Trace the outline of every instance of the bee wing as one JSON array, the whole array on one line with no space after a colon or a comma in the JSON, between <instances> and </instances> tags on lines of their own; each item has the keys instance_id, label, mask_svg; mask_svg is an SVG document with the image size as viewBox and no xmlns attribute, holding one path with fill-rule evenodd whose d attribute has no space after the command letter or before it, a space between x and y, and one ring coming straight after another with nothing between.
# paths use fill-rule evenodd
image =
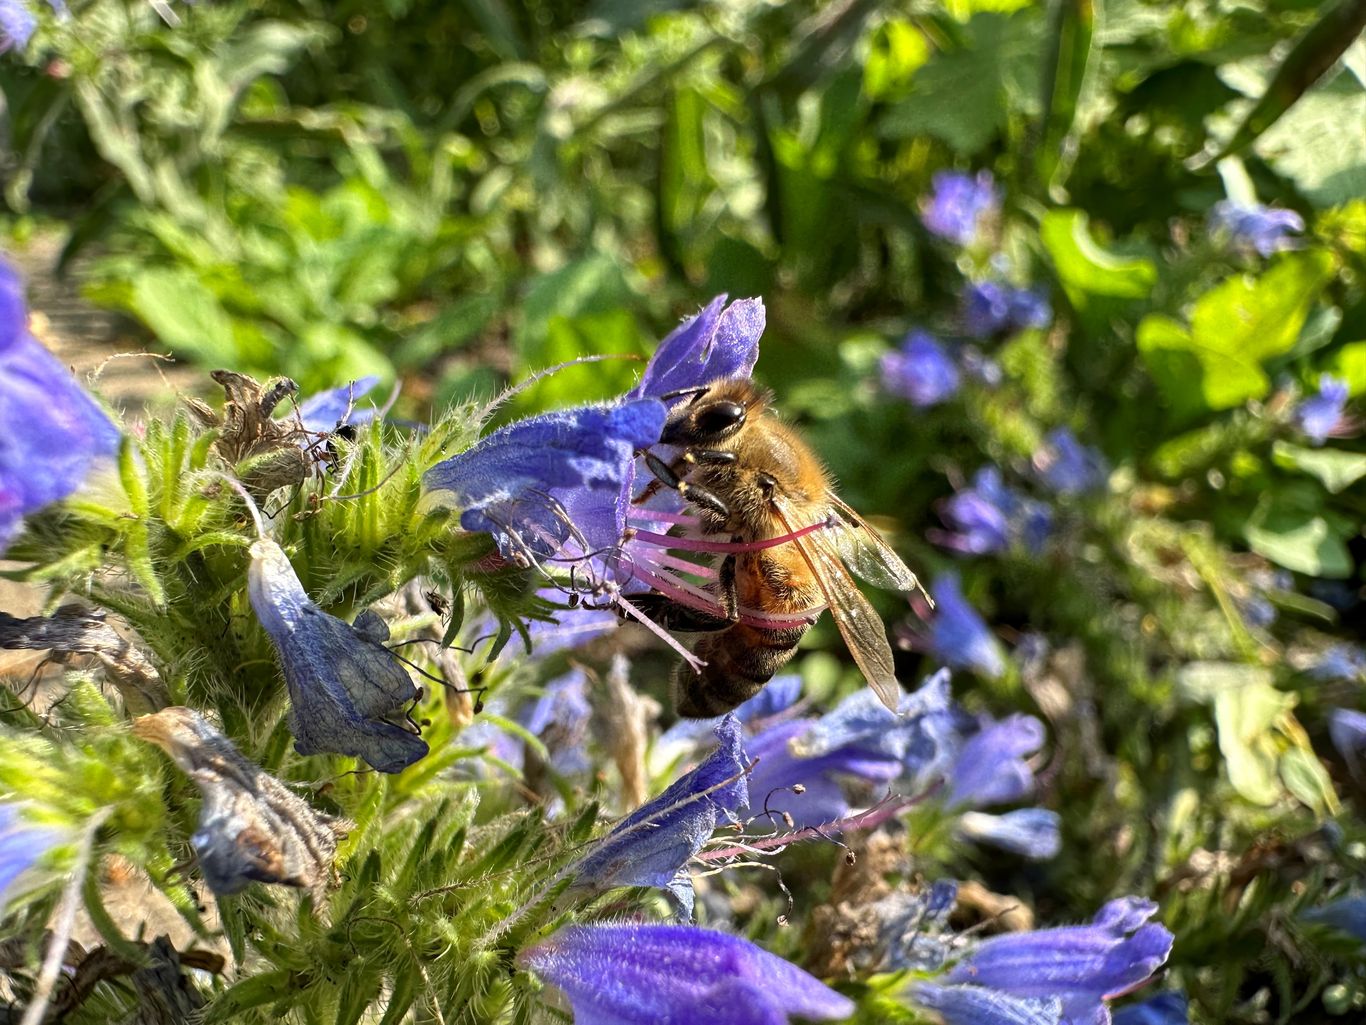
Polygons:
<instances>
[{"instance_id":1,"label":"bee wing","mask_svg":"<svg viewBox=\"0 0 1366 1025\"><path fill-rule=\"evenodd\" d=\"M923 589L916 575L905 563L881 534L838 497L831 495L828 499L838 515L839 522L831 532L833 543L844 563L863 580L879 588L908 592Z\"/></svg>"},{"instance_id":2,"label":"bee wing","mask_svg":"<svg viewBox=\"0 0 1366 1025\"><path fill-rule=\"evenodd\" d=\"M838 549L822 536L828 532L821 531L791 540L813 573L844 640L860 670L883 704L895 713L903 693L896 679L892 653L881 618L863 595L844 566ZM780 507L776 512L789 533L794 531L788 517Z\"/></svg>"}]
</instances>

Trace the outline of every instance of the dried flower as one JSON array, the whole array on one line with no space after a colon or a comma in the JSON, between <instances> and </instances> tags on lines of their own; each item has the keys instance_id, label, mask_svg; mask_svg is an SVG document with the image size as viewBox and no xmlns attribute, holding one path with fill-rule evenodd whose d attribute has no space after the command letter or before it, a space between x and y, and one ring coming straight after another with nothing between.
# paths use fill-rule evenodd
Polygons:
<instances>
[{"instance_id":1,"label":"dried flower","mask_svg":"<svg viewBox=\"0 0 1366 1025\"><path fill-rule=\"evenodd\" d=\"M989 280L980 282L967 282L962 295L962 316L964 328L972 337L985 338L1011 334L1027 328L1046 328L1052 319L1052 310L1045 295L1038 290L1017 288L1002 282Z\"/></svg>"},{"instance_id":2,"label":"dried flower","mask_svg":"<svg viewBox=\"0 0 1366 1025\"><path fill-rule=\"evenodd\" d=\"M0 803L0 920L4 917L8 902L18 889L20 877L35 866L51 850L68 839L66 832L58 828L36 824L26 820L23 804L11 802Z\"/></svg>"},{"instance_id":3,"label":"dried flower","mask_svg":"<svg viewBox=\"0 0 1366 1025\"><path fill-rule=\"evenodd\" d=\"M1236 248L1253 250L1266 258L1279 251L1295 248L1297 240L1289 236L1303 231L1305 226L1303 218L1296 211L1259 205L1244 205L1228 199L1215 204L1210 213L1209 222L1212 232Z\"/></svg>"},{"instance_id":4,"label":"dried flower","mask_svg":"<svg viewBox=\"0 0 1366 1025\"><path fill-rule=\"evenodd\" d=\"M247 592L257 616L277 649L291 699L290 726L299 755L330 753L360 757L379 771L397 773L427 754L429 748L416 731L394 722L419 693L402 664L382 645L389 635L386 624L373 612L363 611L352 626L326 613L310 600L284 551L273 541L264 538L252 543Z\"/></svg>"},{"instance_id":5,"label":"dried flower","mask_svg":"<svg viewBox=\"0 0 1366 1025\"><path fill-rule=\"evenodd\" d=\"M926 408L946 401L956 394L960 386L959 370L944 347L929 333L918 330L910 333L897 349L883 356L881 361L882 385L891 394L905 399L917 408Z\"/></svg>"},{"instance_id":6,"label":"dried flower","mask_svg":"<svg viewBox=\"0 0 1366 1025\"><path fill-rule=\"evenodd\" d=\"M1109 474L1109 468L1104 456L1098 449L1081 444L1070 429L1061 426L1049 433L1043 446L1033 459L1033 465L1043 483L1055 493L1063 495L1076 495L1104 488Z\"/></svg>"},{"instance_id":7,"label":"dried flower","mask_svg":"<svg viewBox=\"0 0 1366 1025\"><path fill-rule=\"evenodd\" d=\"M727 715L715 729L720 745L709 757L658 796L622 820L584 856L566 871L575 877L575 885L599 891L622 886L654 886L666 890L680 918L691 919L694 895L686 865L711 835L721 818L731 819L748 805L749 795L742 758L740 722L732 715Z\"/></svg>"},{"instance_id":8,"label":"dried flower","mask_svg":"<svg viewBox=\"0 0 1366 1025\"><path fill-rule=\"evenodd\" d=\"M71 494L80 488L96 461L117 453L120 433L105 414L59 361L28 331L21 283L16 273L0 259L0 554L18 532L23 516Z\"/></svg>"},{"instance_id":9,"label":"dried flower","mask_svg":"<svg viewBox=\"0 0 1366 1025\"><path fill-rule=\"evenodd\" d=\"M324 896L339 839L350 828L348 823L316 811L275 778L241 755L232 742L191 708L173 707L134 720L134 734L162 748L195 782L203 796L198 827L191 839L206 882L217 895L235 894L253 882L276 883L309 890L318 904Z\"/></svg>"},{"instance_id":10,"label":"dried flower","mask_svg":"<svg viewBox=\"0 0 1366 1025\"><path fill-rule=\"evenodd\" d=\"M854 1012L854 1003L795 966L742 938L694 926L626 923L568 926L519 954L516 962L564 991L573 1008L576 1025L609 1025L645 1021L664 1025L711 1025L722 1022L780 1025L793 1015L816 1020L844 1019Z\"/></svg>"},{"instance_id":11,"label":"dried flower","mask_svg":"<svg viewBox=\"0 0 1366 1025\"><path fill-rule=\"evenodd\" d=\"M940 237L960 245L968 245L977 239L985 223L999 216L1002 196L990 171L982 170L974 176L962 172L948 171L936 173L932 180L932 192L922 204L922 219L927 230Z\"/></svg>"}]
</instances>

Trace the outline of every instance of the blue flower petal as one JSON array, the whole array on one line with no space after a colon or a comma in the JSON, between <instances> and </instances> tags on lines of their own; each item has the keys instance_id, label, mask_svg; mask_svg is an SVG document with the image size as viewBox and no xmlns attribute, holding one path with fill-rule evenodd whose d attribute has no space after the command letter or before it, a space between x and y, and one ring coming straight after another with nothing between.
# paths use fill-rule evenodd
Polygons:
<instances>
[{"instance_id":1,"label":"blue flower petal","mask_svg":"<svg viewBox=\"0 0 1366 1025\"><path fill-rule=\"evenodd\" d=\"M374 418L376 411L373 407L357 408L357 402L375 388L379 381L379 376L370 375L333 389L314 394L299 404L298 414L306 431L320 434L333 432L342 424L359 424L368 422Z\"/></svg>"},{"instance_id":2,"label":"blue flower petal","mask_svg":"<svg viewBox=\"0 0 1366 1025\"><path fill-rule=\"evenodd\" d=\"M947 401L957 393L961 383L959 370L946 350L933 336L923 331L914 331L906 338L898 349L885 355L881 360L882 384L889 393L905 399L917 408L926 408Z\"/></svg>"},{"instance_id":3,"label":"blue flower petal","mask_svg":"<svg viewBox=\"0 0 1366 1025\"><path fill-rule=\"evenodd\" d=\"M961 835L974 842L988 844L1032 860L1047 860L1056 856L1061 850L1060 817L1056 812L1039 808L1027 808L996 815L979 812L966 812L959 818L958 829Z\"/></svg>"},{"instance_id":4,"label":"blue flower petal","mask_svg":"<svg viewBox=\"0 0 1366 1025\"><path fill-rule=\"evenodd\" d=\"M759 341L767 321L763 300L756 298L738 300L726 307L726 294L716 297L696 316L685 321L661 342L636 387L628 394L630 398L659 397L678 390L704 386L718 379L750 376L758 356Z\"/></svg>"},{"instance_id":5,"label":"blue flower petal","mask_svg":"<svg viewBox=\"0 0 1366 1025\"><path fill-rule=\"evenodd\" d=\"M917 1004L938 1012L948 1025L1059 1025L1062 1017L1061 1002L1055 999L1029 999L1014 997L998 991L969 985L944 985L923 982L912 990L912 998Z\"/></svg>"}]
</instances>

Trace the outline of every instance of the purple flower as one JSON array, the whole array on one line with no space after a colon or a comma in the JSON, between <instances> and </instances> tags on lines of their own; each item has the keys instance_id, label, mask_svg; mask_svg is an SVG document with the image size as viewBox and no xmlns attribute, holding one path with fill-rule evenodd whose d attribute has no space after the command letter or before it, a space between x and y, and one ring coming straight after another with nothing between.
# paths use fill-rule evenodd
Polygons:
<instances>
[{"instance_id":1,"label":"purple flower","mask_svg":"<svg viewBox=\"0 0 1366 1025\"><path fill-rule=\"evenodd\" d=\"M1061 1002L1056 999L1037 1000L1014 997L996 990L966 985L943 985L923 982L912 990L913 999L917 1004L938 1012L947 1025L1058 1025L1061 1019Z\"/></svg>"},{"instance_id":2,"label":"purple flower","mask_svg":"<svg viewBox=\"0 0 1366 1025\"><path fill-rule=\"evenodd\" d=\"M1322 906L1304 911L1300 917L1307 922L1332 928L1343 932L1366 944L1366 896L1357 895L1341 898Z\"/></svg>"},{"instance_id":3,"label":"purple flower","mask_svg":"<svg viewBox=\"0 0 1366 1025\"><path fill-rule=\"evenodd\" d=\"M1032 860L1047 860L1056 856L1061 849L1060 816L1055 812L1040 808L1026 808L998 814L969 811L958 817L957 828L959 835L976 843L985 843Z\"/></svg>"},{"instance_id":4,"label":"purple flower","mask_svg":"<svg viewBox=\"0 0 1366 1025\"><path fill-rule=\"evenodd\" d=\"M1348 382L1326 374L1320 377L1318 393L1301 401L1293 413L1293 420L1297 428L1316 445L1321 444L1343 425L1345 408L1349 395Z\"/></svg>"},{"instance_id":5,"label":"purple flower","mask_svg":"<svg viewBox=\"0 0 1366 1025\"><path fill-rule=\"evenodd\" d=\"M957 669L969 669L993 680L1005 674L1006 664L1000 645L981 618L963 596L956 574L945 574L936 581L931 592L937 608L930 626L930 646L934 655L947 666Z\"/></svg>"},{"instance_id":6,"label":"purple flower","mask_svg":"<svg viewBox=\"0 0 1366 1025\"><path fill-rule=\"evenodd\" d=\"M741 725L732 714L724 718L715 731L721 745L707 759L656 797L619 822L596 846L566 871L575 878L575 885L598 891L625 886L651 886L665 889L681 918L691 918L694 896L686 865L711 835L721 817L729 819L748 805L749 791L741 758Z\"/></svg>"},{"instance_id":7,"label":"purple flower","mask_svg":"<svg viewBox=\"0 0 1366 1025\"><path fill-rule=\"evenodd\" d=\"M897 761L861 748L856 744L842 746L815 757L804 757L794 753L791 745L810 730L813 720L806 719L778 723L756 735L746 745L746 753L754 764L749 783L755 814L779 818L790 817L793 825L799 827L819 825L843 818L850 812L850 806L840 781L846 777L876 783L888 783L899 775L901 767Z\"/></svg>"},{"instance_id":8,"label":"purple flower","mask_svg":"<svg viewBox=\"0 0 1366 1025\"><path fill-rule=\"evenodd\" d=\"M1105 1021L1104 1001L1125 994L1145 982L1169 956L1174 936L1161 925L1147 922L1158 910L1154 902L1132 897L1112 901L1103 906L1090 925L1057 928L993 937L979 944L943 978L946 983L978 987L1018 999L1042 1001L1060 999L1063 1022L1078 1024Z\"/></svg>"},{"instance_id":9,"label":"purple flower","mask_svg":"<svg viewBox=\"0 0 1366 1025\"><path fill-rule=\"evenodd\" d=\"M958 753L949 774L950 790L947 801L950 806L980 807L1011 803L1033 794L1035 774L1025 759L1041 749L1045 738L1043 725L1036 717L1016 713L998 722L989 722L965 741Z\"/></svg>"},{"instance_id":10,"label":"purple flower","mask_svg":"<svg viewBox=\"0 0 1366 1025\"><path fill-rule=\"evenodd\" d=\"M918 408L930 407L952 398L960 388L960 374L952 359L940 343L929 333L917 330L910 333L898 349L884 355L881 362L883 386L889 393L905 399Z\"/></svg>"},{"instance_id":11,"label":"purple flower","mask_svg":"<svg viewBox=\"0 0 1366 1025\"><path fill-rule=\"evenodd\" d=\"M1045 328L1052 320L1052 310L1045 295L1037 290L1016 288L1002 282L1001 281L967 282L962 298L962 317L965 330L974 337L987 338L1010 334L1026 328Z\"/></svg>"},{"instance_id":12,"label":"purple flower","mask_svg":"<svg viewBox=\"0 0 1366 1025\"><path fill-rule=\"evenodd\" d=\"M1344 643L1335 645L1325 650L1309 668L1308 673L1312 678L1321 682L1356 682L1366 677L1366 649L1353 645Z\"/></svg>"},{"instance_id":13,"label":"purple flower","mask_svg":"<svg viewBox=\"0 0 1366 1025\"><path fill-rule=\"evenodd\" d=\"M1109 474L1108 462L1098 449L1081 444L1071 430L1061 426L1048 433L1044 447L1034 456L1033 465L1044 484L1059 495L1077 495L1104 488Z\"/></svg>"},{"instance_id":14,"label":"purple flower","mask_svg":"<svg viewBox=\"0 0 1366 1025\"><path fill-rule=\"evenodd\" d=\"M1113 1025L1188 1025L1189 1019L1188 1001L1181 992L1168 991L1115 1011L1113 1017Z\"/></svg>"},{"instance_id":15,"label":"purple flower","mask_svg":"<svg viewBox=\"0 0 1366 1025\"><path fill-rule=\"evenodd\" d=\"M740 299L726 306L727 295L717 295L698 315L685 321L661 342L640 381L628 394L629 398L660 397L679 390L703 386L722 378L749 377L758 356L759 340L765 327L766 315L762 299Z\"/></svg>"},{"instance_id":16,"label":"purple flower","mask_svg":"<svg viewBox=\"0 0 1366 1025\"><path fill-rule=\"evenodd\" d=\"M970 487L959 490L942 503L938 513L950 528L949 532L934 532L935 540L949 549L970 554L994 554L1019 546L1036 555L1042 549L1052 528L1052 512L1048 506L1028 498L1003 484L999 468L987 466L979 469Z\"/></svg>"},{"instance_id":17,"label":"purple flower","mask_svg":"<svg viewBox=\"0 0 1366 1025\"><path fill-rule=\"evenodd\" d=\"M326 613L310 600L284 551L275 542L263 539L252 544L247 594L259 620L278 651L290 697L290 729L300 755L331 753L359 757L381 772L397 773L427 754L428 746L415 731L393 720L405 721L404 707L418 698L418 691L402 665L383 645L389 630L380 616L366 610L351 625Z\"/></svg>"},{"instance_id":18,"label":"purple flower","mask_svg":"<svg viewBox=\"0 0 1366 1025\"><path fill-rule=\"evenodd\" d=\"M16 883L20 876L35 865L49 851L66 840L66 832L55 828L31 824L23 817L21 804L0 802L0 920L5 916L7 903L17 889Z\"/></svg>"},{"instance_id":19,"label":"purple flower","mask_svg":"<svg viewBox=\"0 0 1366 1025\"><path fill-rule=\"evenodd\" d=\"M940 237L960 245L968 245L977 238L985 222L1000 216L1001 195L990 172L983 170L972 176L961 172L947 171L935 173L932 180L932 192L922 204L922 220L927 230Z\"/></svg>"},{"instance_id":20,"label":"purple flower","mask_svg":"<svg viewBox=\"0 0 1366 1025\"><path fill-rule=\"evenodd\" d=\"M491 532L505 558L553 556L572 535L584 552L617 543L625 524L627 492L637 449L659 442L667 409L659 399L645 398L607 406L586 406L539 415L509 425L484 438L467 451L437 464L423 475L425 490L450 495L439 500L460 510L463 530Z\"/></svg>"},{"instance_id":21,"label":"purple flower","mask_svg":"<svg viewBox=\"0 0 1366 1025\"><path fill-rule=\"evenodd\" d=\"M18 532L23 516L71 494L80 487L97 460L115 455L119 445L119 431L63 365L29 333L19 277L0 259L0 554Z\"/></svg>"},{"instance_id":22,"label":"purple flower","mask_svg":"<svg viewBox=\"0 0 1366 1025\"><path fill-rule=\"evenodd\" d=\"M815 1020L843 1019L854 1013L854 1004L801 969L739 937L693 926L627 923L567 926L519 954L516 962L561 989L572 1003L575 1025L624 1025L638 1021L661 1025L781 1025L792 1015Z\"/></svg>"},{"instance_id":23,"label":"purple flower","mask_svg":"<svg viewBox=\"0 0 1366 1025\"><path fill-rule=\"evenodd\" d=\"M588 699L588 676L582 668L577 668L545 684L541 693L519 714L518 719L525 728L544 742L550 755L549 764L560 775L572 775L588 771L591 765L587 749L592 709ZM537 648L535 654L544 656L544 652Z\"/></svg>"},{"instance_id":24,"label":"purple flower","mask_svg":"<svg viewBox=\"0 0 1366 1025\"><path fill-rule=\"evenodd\" d=\"M1366 751L1366 713L1350 709L1334 708L1328 712L1328 728L1330 739L1340 755L1354 773L1360 772L1360 758Z\"/></svg>"},{"instance_id":25,"label":"purple flower","mask_svg":"<svg viewBox=\"0 0 1366 1025\"><path fill-rule=\"evenodd\" d=\"M13 47L23 48L31 37L37 25L35 16L21 0L0 0L0 54Z\"/></svg>"},{"instance_id":26,"label":"purple flower","mask_svg":"<svg viewBox=\"0 0 1366 1025\"><path fill-rule=\"evenodd\" d=\"M357 401L369 393L379 382L379 376L370 375L333 389L317 393L304 400L298 407L298 416L305 430L314 434L330 433L347 424L355 425L370 422L376 415L375 407L356 408Z\"/></svg>"},{"instance_id":27,"label":"purple flower","mask_svg":"<svg viewBox=\"0 0 1366 1025\"><path fill-rule=\"evenodd\" d=\"M1305 225L1303 219L1296 211L1259 205L1245 206L1226 199L1215 204L1208 219L1213 232L1224 237L1237 248L1252 249L1266 258L1278 251L1294 248L1297 240L1288 237L1293 233L1303 232Z\"/></svg>"}]
</instances>

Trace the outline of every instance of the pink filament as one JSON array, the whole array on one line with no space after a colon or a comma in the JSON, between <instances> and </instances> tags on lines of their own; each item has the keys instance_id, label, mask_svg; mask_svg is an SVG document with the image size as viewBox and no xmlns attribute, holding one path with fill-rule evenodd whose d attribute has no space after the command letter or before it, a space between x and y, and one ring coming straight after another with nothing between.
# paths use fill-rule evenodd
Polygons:
<instances>
[{"instance_id":1,"label":"pink filament","mask_svg":"<svg viewBox=\"0 0 1366 1025\"><path fill-rule=\"evenodd\" d=\"M723 542L664 535L638 528L634 528L634 536L649 543L680 550L715 553L736 554L760 551L781 545L811 533L826 526L826 520L773 538L750 542Z\"/></svg>"},{"instance_id":2,"label":"pink filament","mask_svg":"<svg viewBox=\"0 0 1366 1025\"><path fill-rule=\"evenodd\" d=\"M726 614L713 595L667 573L658 573L638 564L632 564L634 577L682 605L723 618ZM822 611L823 606L791 614L774 614L755 609L741 608L738 622L758 629L783 630L798 626L809 626Z\"/></svg>"},{"instance_id":3,"label":"pink filament","mask_svg":"<svg viewBox=\"0 0 1366 1025\"><path fill-rule=\"evenodd\" d=\"M660 626L633 606L623 595L617 594L614 601L622 610L640 622L658 636L667 644L676 650L695 671L699 671L706 663L695 656L670 634Z\"/></svg>"}]
</instances>

